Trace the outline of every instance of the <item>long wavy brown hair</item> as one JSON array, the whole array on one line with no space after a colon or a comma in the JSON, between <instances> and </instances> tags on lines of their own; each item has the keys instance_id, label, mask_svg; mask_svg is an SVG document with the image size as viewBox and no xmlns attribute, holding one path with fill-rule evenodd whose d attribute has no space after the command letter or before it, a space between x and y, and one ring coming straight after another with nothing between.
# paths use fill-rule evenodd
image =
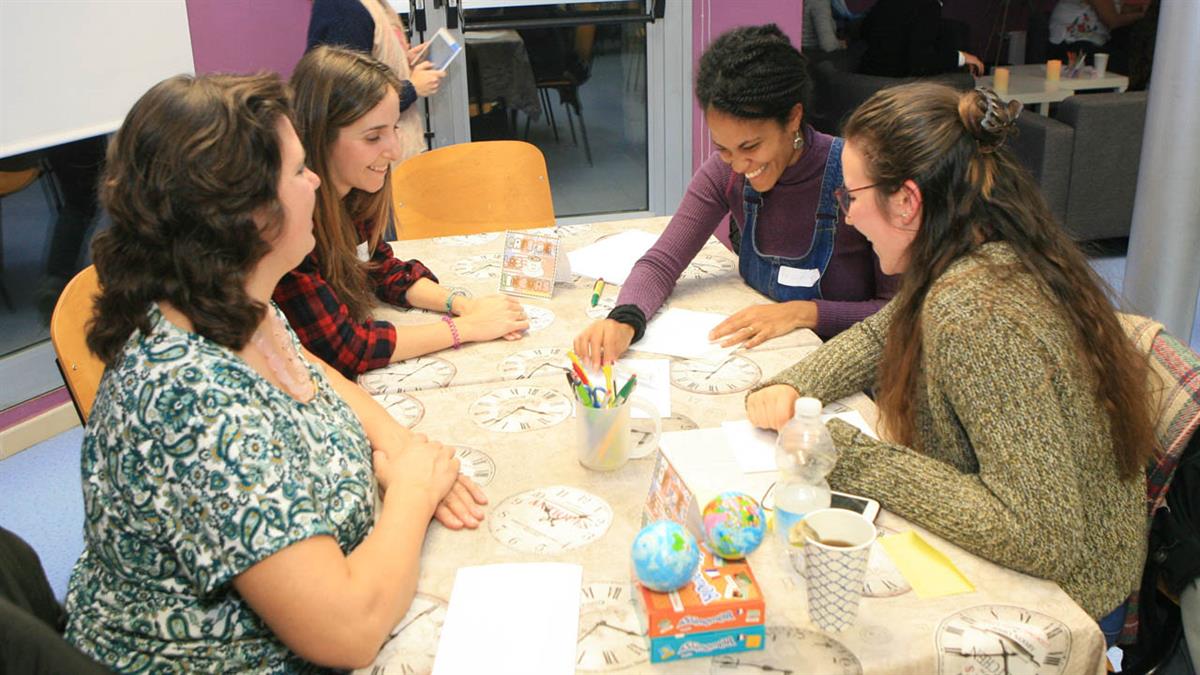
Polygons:
<instances>
[{"instance_id":1,"label":"long wavy brown hair","mask_svg":"<svg viewBox=\"0 0 1200 675\"><path fill-rule=\"evenodd\" d=\"M910 179L919 187L922 199L922 223L908 251L908 263L899 290L878 373L878 404L888 432L896 441L909 445L917 443L914 411L923 344L920 315L928 289L952 263L991 241L1005 241L1043 290L1073 324L1077 350L1095 380L1095 396L1109 417L1117 466L1124 480L1140 477L1155 445L1145 364L1124 332L1104 290L1105 285L1051 214L1036 184L1003 143L1020 109L1004 105L987 91L959 92L942 85L919 83L884 89L862 105L845 124L844 137L862 154L881 209L887 213L887 198Z\"/></svg>"},{"instance_id":2,"label":"long wavy brown hair","mask_svg":"<svg viewBox=\"0 0 1200 675\"><path fill-rule=\"evenodd\" d=\"M378 245L391 214L391 175L389 167L382 190L370 194L353 188L343 199L339 196L331 178L330 167L332 148L341 130L369 112L382 101L390 88L399 95L402 83L386 65L363 53L338 47L320 46L306 53L293 72L291 79L297 132L306 152L309 166L322 180L317 192L314 216L315 256L323 277L356 320L366 319L374 303L374 296L368 276L369 264L359 260L356 253L359 239L356 223L369 222L368 245L372 253Z\"/></svg>"},{"instance_id":3,"label":"long wavy brown hair","mask_svg":"<svg viewBox=\"0 0 1200 675\"><path fill-rule=\"evenodd\" d=\"M234 350L242 349L264 316L266 306L246 294L245 279L266 253L282 222L283 210L277 196L282 158L276 123L290 117L286 88L276 75L174 77L155 85L134 104L108 148L106 167L100 183L100 196L113 224L93 239L93 257L101 289L87 335L88 346L105 364L114 365L133 330L151 331L147 310L152 302L166 300L189 318L198 334Z\"/></svg>"}]
</instances>

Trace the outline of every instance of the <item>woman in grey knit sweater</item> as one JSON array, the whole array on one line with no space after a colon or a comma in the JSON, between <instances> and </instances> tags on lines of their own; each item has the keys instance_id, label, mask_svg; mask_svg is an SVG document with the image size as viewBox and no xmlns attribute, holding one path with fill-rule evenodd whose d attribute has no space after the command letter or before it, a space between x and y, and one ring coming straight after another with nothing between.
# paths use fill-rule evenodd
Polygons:
<instances>
[{"instance_id":1,"label":"woman in grey knit sweater","mask_svg":"<svg viewBox=\"0 0 1200 675\"><path fill-rule=\"evenodd\" d=\"M750 421L761 427L778 429L791 417L792 404L800 394L830 400L875 386L885 441L877 441L836 420L828 425L841 455L829 481L835 488L874 496L888 509L989 560L1057 583L1110 633L1120 628L1126 596L1138 585L1146 543L1143 468L1154 443L1144 363L1127 340L1094 272L1053 219L1035 184L1002 144L1021 108L1007 106L990 91L961 93L939 85L915 84L883 90L858 109L845 126L844 182L838 198L848 222L870 239L885 273L904 273L899 293L885 308L838 336L746 398Z\"/></svg>"}]
</instances>

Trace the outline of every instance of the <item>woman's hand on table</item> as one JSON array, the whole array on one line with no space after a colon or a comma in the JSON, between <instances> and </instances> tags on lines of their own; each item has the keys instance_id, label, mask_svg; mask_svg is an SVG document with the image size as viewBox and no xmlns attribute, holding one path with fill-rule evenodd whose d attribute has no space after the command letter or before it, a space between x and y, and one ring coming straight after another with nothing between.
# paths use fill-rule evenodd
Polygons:
<instances>
[{"instance_id":1,"label":"woman's hand on table","mask_svg":"<svg viewBox=\"0 0 1200 675\"><path fill-rule=\"evenodd\" d=\"M766 387L751 394L746 398L746 408L749 421L756 427L777 430L781 429L793 416L795 401L799 398L799 394L791 385L781 384Z\"/></svg>"},{"instance_id":2,"label":"woman's hand on table","mask_svg":"<svg viewBox=\"0 0 1200 675\"><path fill-rule=\"evenodd\" d=\"M410 75L410 80L417 94L422 97L428 97L436 93L439 89L441 80L445 77L446 71L437 70L430 62L426 61L414 66Z\"/></svg>"},{"instance_id":3,"label":"woman's hand on table","mask_svg":"<svg viewBox=\"0 0 1200 675\"><path fill-rule=\"evenodd\" d=\"M434 515L441 524L449 529L456 530L465 527L469 529L476 529L484 518L484 512L479 506L489 503L481 487L466 475L459 475L452 487L438 506Z\"/></svg>"},{"instance_id":4,"label":"woman's hand on table","mask_svg":"<svg viewBox=\"0 0 1200 675\"><path fill-rule=\"evenodd\" d=\"M708 336L711 341L721 340L721 347L727 347L743 343L743 347L750 349L768 340L788 333L798 328L814 328L817 320L816 304L810 301L792 301L788 302L751 306L738 311L716 326Z\"/></svg>"},{"instance_id":5,"label":"woman's hand on table","mask_svg":"<svg viewBox=\"0 0 1200 675\"><path fill-rule=\"evenodd\" d=\"M529 322L520 303L512 297L495 294L478 298L464 299L461 313L456 322L464 342L472 342L487 341L502 337L509 340L521 338L523 332L529 328Z\"/></svg>"},{"instance_id":6,"label":"woman's hand on table","mask_svg":"<svg viewBox=\"0 0 1200 675\"><path fill-rule=\"evenodd\" d=\"M612 364L629 349L634 335L634 327L611 319L602 319L594 322L576 337L573 344L573 350L589 370L599 370L603 365Z\"/></svg>"},{"instance_id":7,"label":"woman's hand on table","mask_svg":"<svg viewBox=\"0 0 1200 675\"><path fill-rule=\"evenodd\" d=\"M404 443L386 450L376 449L373 453L373 469L381 489L385 492L393 488L408 494L420 494L426 496L430 514L441 509L440 505L455 486L459 475L460 462L455 456L454 448L430 440L422 434L412 433Z\"/></svg>"}]
</instances>

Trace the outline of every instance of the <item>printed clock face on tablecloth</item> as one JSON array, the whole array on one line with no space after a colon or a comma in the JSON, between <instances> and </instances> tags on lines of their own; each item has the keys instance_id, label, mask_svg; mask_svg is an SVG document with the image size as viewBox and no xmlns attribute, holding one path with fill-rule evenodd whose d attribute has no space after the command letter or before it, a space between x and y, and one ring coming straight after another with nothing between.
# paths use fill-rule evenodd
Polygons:
<instances>
[{"instance_id":1,"label":"printed clock face on tablecloth","mask_svg":"<svg viewBox=\"0 0 1200 675\"><path fill-rule=\"evenodd\" d=\"M460 473L470 478L479 486L486 486L495 478L496 468L494 460L486 453L478 449L466 446L456 446L455 457L460 460Z\"/></svg>"},{"instance_id":2,"label":"printed clock face on tablecloth","mask_svg":"<svg viewBox=\"0 0 1200 675\"><path fill-rule=\"evenodd\" d=\"M543 235L549 235L562 237L579 235L588 232L591 228L590 224L582 223L577 224L572 224L558 225L554 227L548 227L531 229L524 231L530 234Z\"/></svg>"},{"instance_id":3,"label":"printed clock face on tablecloth","mask_svg":"<svg viewBox=\"0 0 1200 675\"><path fill-rule=\"evenodd\" d=\"M502 254L485 254L472 256L461 259L453 266L454 273L460 276L475 279L498 279L502 268Z\"/></svg>"},{"instance_id":4,"label":"printed clock face on tablecloth","mask_svg":"<svg viewBox=\"0 0 1200 675\"><path fill-rule=\"evenodd\" d=\"M720 361L710 361L694 359L672 361L670 367L671 383L681 389L699 394L718 395L734 393L748 389L758 383L761 378L761 369L752 361L739 355L732 355Z\"/></svg>"},{"instance_id":5,"label":"printed clock face on tablecloth","mask_svg":"<svg viewBox=\"0 0 1200 675\"><path fill-rule=\"evenodd\" d=\"M936 634L940 674L945 675L963 673L1007 673L1011 675L1056 675L1065 671L1070 656L1072 639L1070 631L1063 623L1047 615L1017 606L987 604L965 609L950 616L939 625Z\"/></svg>"},{"instance_id":6,"label":"printed clock face on tablecloth","mask_svg":"<svg viewBox=\"0 0 1200 675\"><path fill-rule=\"evenodd\" d=\"M562 372L570 370L571 364L565 349L549 347L522 350L507 357L500 363L500 371L506 380L528 379L534 377L555 375Z\"/></svg>"},{"instance_id":7,"label":"printed clock face on tablecloth","mask_svg":"<svg viewBox=\"0 0 1200 675\"><path fill-rule=\"evenodd\" d=\"M580 489L567 486L551 486L527 491L512 496L497 505L488 519L490 533L500 542L518 551L532 553L556 554L585 545L601 537L612 523L613 510L602 498Z\"/></svg>"},{"instance_id":8,"label":"printed clock face on tablecloth","mask_svg":"<svg viewBox=\"0 0 1200 675\"><path fill-rule=\"evenodd\" d=\"M354 675L428 675L432 672L441 629L446 615L447 603L440 598L417 592L406 614L397 624L371 666L354 671Z\"/></svg>"},{"instance_id":9,"label":"printed clock face on tablecloth","mask_svg":"<svg viewBox=\"0 0 1200 675\"><path fill-rule=\"evenodd\" d=\"M681 275L681 279L707 279L727 275L735 269L734 261L726 257L721 257L710 254L701 253L695 257L691 263L685 268Z\"/></svg>"},{"instance_id":10,"label":"printed clock face on tablecloth","mask_svg":"<svg viewBox=\"0 0 1200 675\"><path fill-rule=\"evenodd\" d=\"M406 394L398 393L378 395L374 397L387 411L394 419L407 428L411 428L417 425L423 417L424 411L423 405L415 398Z\"/></svg>"},{"instance_id":11,"label":"printed clock face on tablecloth","mask_svg":"<svg viewBox=\"0 0 1200 675\"><path fill-rule=\"evenodd\" d=\"M621 670L647 661L648 654L644 637L641 630L629 583L598 581L584 584L582 589L576 664L577 670L587 672L600 672Z\"/></svg>"},{"instance_id":12,"label":"printed clock face on tablecloth","mask_svg":"<svg viewBox=\"0 0 1200 675\"><path fill-rule=\"evenodd\" d=\"M436 357L418 357L395 363L382 368L365 373L358 378L358 384L372 394L384 394L446 387L456 374L456 367L446 360Z\"/></svg>"},{"instance_id":13,"label":"printed clock face on tablecloth","mask_svg":"<svg viewBox=\"0 0 1200 675\"><path fill-rule=\"evenodd\" d=\"M443 237L440 242L454 246L471 246L485 244L498 239L502 233L498 232L485 232L472 234Z\"/></svg>"},{"instance_id":14,"label":"printed clock face on tablecloth","mask_svg":"<svg viewBox=\"0 0 1200 675\"><path fill-rule=\"evenodd\" d=\"M548 428L561 422L571 414L573 407L571 400L564 394L554 389L538 387L507 387L494 390L473 402L469 409L469 415L478 425L491 431L506 432L518 432Z\"/></svg>"},{"instance_id":15,"label":"printed clock face on tablecloth","mask_svg":"<svg viewBox=\"0 0 1200 675\"><path fill-rule=\"evenodd\" d=\"M863 672L861 664L856 656L840 642L818 631L788 626L766 626L767 637L764 650L721 655L713 657L710 668L711 675L761 675L765 673L792 674L815 673L845 675L857 675Z\"/></svg>"},{"instance_id":16,"label":"printed clock face on tablecloth","mask_svg":"<svg viewBox=\"0 0 1200 675\"><path fill-rule=\"evenodd\" d=\"M529 321L529 325L528 332L533 333L544 329L554 322L555 316L554 312L546 308L534 305L526 304L521 305Z\"/></svg>"}]
</instances>

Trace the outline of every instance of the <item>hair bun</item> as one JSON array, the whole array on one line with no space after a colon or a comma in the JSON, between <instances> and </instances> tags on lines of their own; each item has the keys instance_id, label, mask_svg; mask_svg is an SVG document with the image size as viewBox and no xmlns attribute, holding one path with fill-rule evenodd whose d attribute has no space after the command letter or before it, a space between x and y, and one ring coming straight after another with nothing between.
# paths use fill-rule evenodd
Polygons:
<instances>
[{"instance_id":1,"label":"hair bun","mask_svg":"<svg viewBox=\"0 0 1200 675\"><path fill-rule=\"evenodd\" d=\"M963 94L960 100L959 112L962 122L968 131L977 141L981 150L985 152L990 152L1003 145L1008 136L1015 131L1015 124L1023 108L1022 103L1015 99L1006 103L990 88L978 87L974 91Z\"/></svg>"}]
</instances>

